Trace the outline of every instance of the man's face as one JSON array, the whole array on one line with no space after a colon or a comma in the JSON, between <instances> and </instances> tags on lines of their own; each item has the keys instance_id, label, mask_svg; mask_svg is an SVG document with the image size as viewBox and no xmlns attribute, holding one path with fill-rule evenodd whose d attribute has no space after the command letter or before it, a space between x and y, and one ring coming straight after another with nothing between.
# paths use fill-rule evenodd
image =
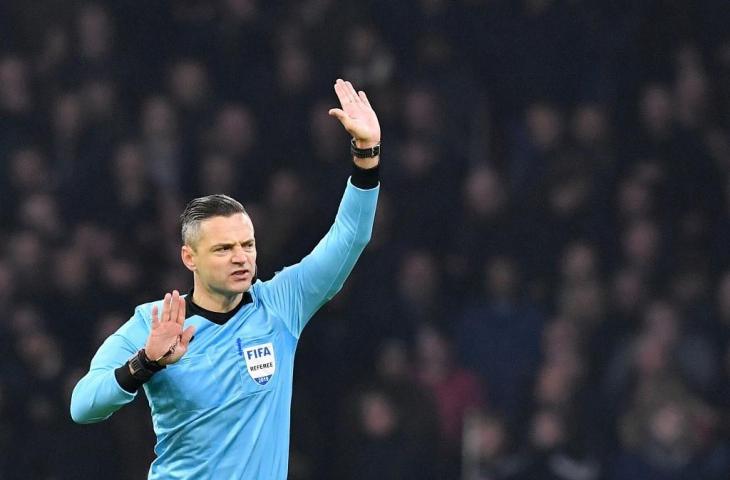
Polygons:
<instances>
[{"instance_id":1,"label":"man's face","mask_svg":"<svg viewBox=\"0 0 730 480\"><path fill-rule=\"evenodd\" d=\"M247 291L250 287L256 271L256 249L253 226L249 217L241 212L227 217L219 216L209 218L202 221L200 225L199 235L193 245L184 245L182 253L183 261L189 269L197 273L202 284L211 292L229 296Z\"/></svg>"}]
</instances>

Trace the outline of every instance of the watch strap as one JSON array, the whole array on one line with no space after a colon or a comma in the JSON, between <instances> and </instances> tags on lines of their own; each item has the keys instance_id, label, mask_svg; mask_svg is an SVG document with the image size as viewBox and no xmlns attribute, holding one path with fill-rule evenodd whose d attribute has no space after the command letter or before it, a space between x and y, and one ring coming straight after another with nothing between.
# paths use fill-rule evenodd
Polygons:
<instances>
[{"instance_id":1,"label":"watch strap","mask_svg":"<svg viewBox=\"0 0 730 480\"><path fill-rule=\"evenodd\" d=\"M375 145L371 147L367 148L359 148L356 146L356 142L354 138L350 141L350 151L352 155L357 158L372 158L380 155L381 149L381 143L379 142Z\"/></svg>"}]
</instances>

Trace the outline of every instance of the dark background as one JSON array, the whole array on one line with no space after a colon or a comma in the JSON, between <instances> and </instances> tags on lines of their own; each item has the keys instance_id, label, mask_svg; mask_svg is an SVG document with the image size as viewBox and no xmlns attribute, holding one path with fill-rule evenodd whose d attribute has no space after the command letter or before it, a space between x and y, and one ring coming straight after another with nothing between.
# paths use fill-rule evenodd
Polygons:
<instances>
[{"instance_id":1,"label":"dark background","mask_svg":"<svg viewBox=\"0 0 730 480\"><path fill-rule=\"evenodd\" d=\"M469 0L129 1L3 0L0 9L0 479L143 479L153 455L154 438L144 395L100 425L74 426L68 414L69 394L99 344L132 314L133 306L191 286L191 275L180 265L177 215L191 197L224 191L243 201L256 225L261 279L306 255L330 225L349 172L348 136L326 110L337 105L332 82L342 76L368 92L383 127L382 189L373 238L342 292L315 316L303 334L298 351L293 406L290 479L716 480L730 478L730 99L730 7L727 1Z\"/></svg>"}]
</instances>

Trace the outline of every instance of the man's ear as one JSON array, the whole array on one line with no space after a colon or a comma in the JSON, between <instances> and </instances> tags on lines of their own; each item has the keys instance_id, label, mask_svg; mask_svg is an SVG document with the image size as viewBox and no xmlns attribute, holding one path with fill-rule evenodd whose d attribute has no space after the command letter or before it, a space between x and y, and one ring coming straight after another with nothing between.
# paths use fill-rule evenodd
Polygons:
<instances>
[{"instance_id":1,"label":"man's ear","mask_svg":"<svg viewBox=\"0 0 730 480\"><path fill-rule=\"evenodd\" d=\"M181 259L184 265L192 272L196 271L195 254L194 250L188 245L183 245L181 248Z\"/></svg>"}]
</instances>

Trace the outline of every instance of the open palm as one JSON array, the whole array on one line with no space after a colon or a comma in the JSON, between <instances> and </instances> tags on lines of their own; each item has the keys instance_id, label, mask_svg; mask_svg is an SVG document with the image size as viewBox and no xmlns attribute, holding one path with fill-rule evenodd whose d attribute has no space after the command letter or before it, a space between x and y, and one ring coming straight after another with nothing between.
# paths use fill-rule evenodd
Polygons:
<instances>
[{"instance_id":1,"label":"open palm","mask_svg":"<svg viewBox=\"0 0 730 480\"><path fill-rule=\"evenodd\" d=\"M380 126L376 115L370 104L368 99L364 91L357 92L349 81L345 81L341 79L337 79L334 88L342 108L334 108L329 110L330 115L336 117L355 140L358 148L369 148L379 143L381 139L381 135Z\"/></svg>"}]
</instances>

